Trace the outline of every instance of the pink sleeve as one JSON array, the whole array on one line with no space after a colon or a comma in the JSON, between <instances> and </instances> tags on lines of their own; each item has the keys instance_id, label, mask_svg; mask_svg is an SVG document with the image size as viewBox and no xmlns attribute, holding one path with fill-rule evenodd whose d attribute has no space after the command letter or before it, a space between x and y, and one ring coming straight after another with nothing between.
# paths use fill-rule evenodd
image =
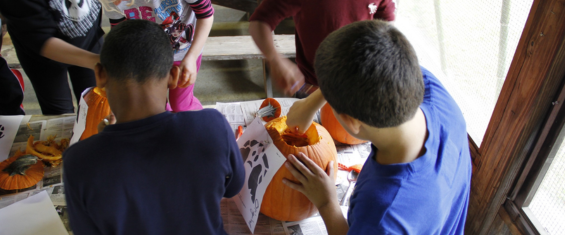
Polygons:
<instances>
[{"instance_id":1,"label":"pink sleeve","mask_svg":"<svg viewBox=\"0 0 565 235\"><path fill-rule=\"evenodd\" d=\"M379 5L379 6L376 13L374 14L373 18L375 19L379 19L389 21L393 21L395 18L395 13L394 15L395 9L395 3L391 0L383 0Z\"/></svg>"},{"instance_id":2,"label":"pink sleeve","mask_svg":"<svg viewBox=\"0 0 565 235\"><path fill-rule=\"evenodd\" d=\"M264 0L254 12L251 17L249 21L259 21L267 23L271 28L273 31L279 23L286 18L296 15L300 10L300 0Z\"/></svg>"},{"instance_id":3,"label":"pink sleeve","mask_svg":"<svg viewBox=\"0 0 565 235\"><path fill-rule=\"evenodd\" d=\"M195 13L197 19L202 19L211 17L214 13L214 9L210 0L198 0L194 1L188 1L192 9Z\"/></svg>"}]
</instances>

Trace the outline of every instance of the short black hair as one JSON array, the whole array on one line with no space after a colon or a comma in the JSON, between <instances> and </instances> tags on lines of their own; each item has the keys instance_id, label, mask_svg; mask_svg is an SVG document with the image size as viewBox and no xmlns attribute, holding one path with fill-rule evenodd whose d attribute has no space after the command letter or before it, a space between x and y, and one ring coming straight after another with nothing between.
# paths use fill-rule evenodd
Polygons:
<instances>
[{"instance_id":1,"label":"short black hair","mask_svg":"<svg viewBox=\"0 0 565 235\"><path fill-rule=\"evenodd\" d=\"M140 84L151 78L165 78L172 67L173 63L173 52L167 35L159 25L153 22L145 20L125 20L110 30L105 39L100 55L100 60L110 78L115 80L122 81L129 79L134 79Z\"/></svg>"},{"instance_id":2,"label":"short black hair","mask_svg":"<svg viewBox=\"0 0 565 235\"><path fill-rule=\"evenodd\" d=\"M422 101L425 90L421 71L415 51L403 34L388 22L377 20L370 20L352 23L332 33L322 42L317 50L314 64L316 73L322 94L330 105L337 113L346 114L367 124L378 128L395 127L413 118Z\"/></svg>"}]
</instances>

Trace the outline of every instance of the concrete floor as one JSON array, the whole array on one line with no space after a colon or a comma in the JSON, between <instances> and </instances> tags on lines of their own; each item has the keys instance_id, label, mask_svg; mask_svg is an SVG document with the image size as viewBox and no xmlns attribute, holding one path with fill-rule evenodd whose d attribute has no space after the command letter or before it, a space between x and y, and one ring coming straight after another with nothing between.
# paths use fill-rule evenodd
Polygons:
<instances>
[{"instance_id":1,"label":"concrete floor","mask_svg":"<svg viewBox=\"0 0 565 235\"><path fill-rule=\"evenodd\" d=\"M211 107L217 102L229 102L262 99L266 97L263 85L263 79L262 64L261 60L254 60L220 61L203 61L198 76L194 92L196 97L207 107ZM214 5L215 11L215 21L210 36L221 36L248 35L248 13ZM42 114L32 86L24 71L20 70L24 76L25 84L24 107L27 115ZM294 31L292 20L288 20L283 22L279 28L274 32L278 33L293 33ZM108 19L104 19L102 25L105 30L109 29ZM274 97L283 97L282 93L275 88L274 93ZM76 99L74 99L75 105L76 108Z\"/></svg>"}]
</instances>

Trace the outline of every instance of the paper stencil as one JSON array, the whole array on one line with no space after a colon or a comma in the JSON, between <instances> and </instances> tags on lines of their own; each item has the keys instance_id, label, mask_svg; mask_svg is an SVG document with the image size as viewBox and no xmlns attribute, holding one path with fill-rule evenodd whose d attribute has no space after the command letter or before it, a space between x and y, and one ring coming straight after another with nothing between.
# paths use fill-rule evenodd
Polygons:
<instances>
[{"instance_id":1,"label":"paper stencil","mask_svg":"<svg viewBox=\"0 0 565 235\"><path fill-rule=\"evenodd\" d=\"M239 210L242 214L251 232L255 229L263 197L266 189L275 174L286 160L282 153L274 145L261 120L257 118L248 126L246 130L237 142L242 155L246 174L244 185L241 191L234 199Z\"/></svg>"},{"instance_id":2,"label":"paper stencil","mask_svg":"<svg viewBox=\"0 0 565 235\"><path fill-rule=\"evenodd\" d=\"M13 142L15 138L19 127L22 120L24 116L19 115L17 116L0 116L0 161L7 159Z\"/></svg>"},{"instance_id":3,"label":"paper stencil","mask_svg":"<svg viewBox=\"0 0 565 235\"><path fill-rule=\"evenodd\" d=\"M84 131L86 126L86 121L88 109L88 105L84 99L84 96L93 88L88 88L82 92L76 117L75 122L73 129L73 134L70 140L71 145L77 142L78 142Z\"/></svg>"}]
</instances>

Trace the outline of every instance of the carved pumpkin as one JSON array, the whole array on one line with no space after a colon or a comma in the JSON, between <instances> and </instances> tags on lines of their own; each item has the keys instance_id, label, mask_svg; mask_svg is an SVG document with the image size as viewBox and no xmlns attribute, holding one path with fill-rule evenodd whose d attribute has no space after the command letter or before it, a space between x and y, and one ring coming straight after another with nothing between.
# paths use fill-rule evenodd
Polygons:
<instances>
[{"instance_id":1,"label":"carved pumpkin","mask_svg":"<svg viewBox=\"0 0 565 235\"><path fill-rule=\"evenodd\" d=\"M98 133L98 125L104 118L110 114L110 109L109 105L107 101L106 94L105 90L95 87L88 92L83 98L88 106L87 116L86 117L86 124L85 129L80 139L81 140L85 139L93 135Z\"/></svg>"},{"instance_id":2,"label":"carved pumpkin","mask_svg":"<svg viewBox=\"0 0 565 235\"><path fill-rule=\"evenodd\" d=\"M335 145L331 137L324 127L314 122L305 133L305 135L297 135L289 131L286 124L286 115L268 122L265 126L274 144L283 154L286 158L290 154L297 155L301 152L311 159L323 169L327 169L329 162L333 160L334 177L337 173L337 153ZM261 207L260 212L272 218L283 221L298 221L309 217L318 211L316 208L302 193L291 188L282 183L282 179L286 178L294 182L298 182L294 176L287 169L284 164L277 172L268 186L264 195Z\"/></svg>"},{"instance_id":3,"label":"carved pumpkin","mask_svg":"<svg viewBox=\"0 0 565 235\"><path fill-rule=\"evenodd\" d=\"M321 123L327 130L330 134L333 139L338 142L352 145L359 144L367 142L368 141L358 139L350 135L341 125L334 115L331 108L329 104L326 104L321 110Z\"/></svg>"},{"instance_id":4,"label":"carved pumpkin","mask_svg":"<svg viewBox=\"0 0 565 235\"><path fill-rule=\"evenodd\" d=\"M43 178L44 172L44 167L43 162L36 157L37 156L27 155L23 152L17 151L15 155L11 157L0 163L0 188L7 190L11 190L28 188L36 184Z\"/></svg>"}]
</instances>

